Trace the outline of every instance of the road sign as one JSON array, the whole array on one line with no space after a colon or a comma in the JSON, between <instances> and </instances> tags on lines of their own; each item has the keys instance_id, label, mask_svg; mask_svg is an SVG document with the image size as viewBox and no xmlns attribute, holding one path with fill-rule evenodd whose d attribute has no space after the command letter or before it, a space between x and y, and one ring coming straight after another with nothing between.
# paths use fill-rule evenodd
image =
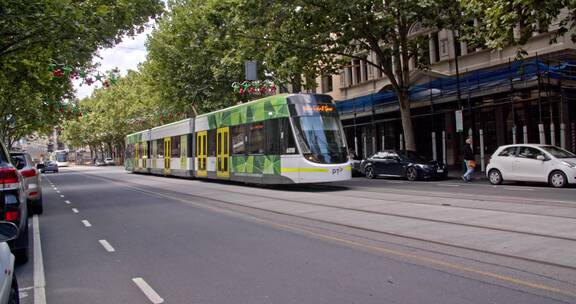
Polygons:
<instances>
[{"instance_id":1,"label":"road sign","mask_svg":"<svg viewBox=\"0 0 576 304\"><path fill-rule=\"evenodd\" d=\"M462 132L463 130L463 117L462 110L459 110L455 111L456 129L457 132Z\"/></svg>"}]
</instances>

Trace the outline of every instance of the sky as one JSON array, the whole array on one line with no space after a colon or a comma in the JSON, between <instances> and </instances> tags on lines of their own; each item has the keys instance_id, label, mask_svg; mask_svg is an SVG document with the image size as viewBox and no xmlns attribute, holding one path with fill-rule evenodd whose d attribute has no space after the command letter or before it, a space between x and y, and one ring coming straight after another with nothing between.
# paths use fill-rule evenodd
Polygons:
<instances>
[{"instance_id":1,"label":"sky","mask_svg":"<svg viewBox=\"0 0 576 304\"><path fill-rule=\"evenodd\" d=\"M134 37L124 37L123 41L112 48L103 49L98 52L100 58L94 56L93 63L101 63L97 70L102 74L109 70L116 68L120 70L122 76L126 75L128 70L137 70L138 64L145 61L146 59L147 50L145 46L146 38L152 31L152 27L149 27L142 33ZM85 84L80 87L81 81L77 79L74 83L77 98L82 99L90 96L95 88L101 87L101 83L96 83L89 86Z\"/></svg>"}]
</instances>

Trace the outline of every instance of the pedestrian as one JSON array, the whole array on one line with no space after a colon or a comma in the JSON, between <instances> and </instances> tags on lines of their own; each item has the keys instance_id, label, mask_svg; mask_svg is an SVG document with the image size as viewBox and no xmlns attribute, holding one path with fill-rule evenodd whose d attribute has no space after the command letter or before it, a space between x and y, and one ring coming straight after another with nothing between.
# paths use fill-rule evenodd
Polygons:
<instances>
[{"instance_id":1,"label":"pedestrian","mask_svg":"<svg viewBox=\"0 0 576 304\"><path fill-rule=\"evenodd\" d=\"M466 167L466 171L464 175L462 177L463 181L468 182L471 180L471 175L474 171L476 166L473 149L472 143L472 139L471 137L466 140L466 145L465 143L463 154L464 162Z\"/></svg>"}]
</instances>

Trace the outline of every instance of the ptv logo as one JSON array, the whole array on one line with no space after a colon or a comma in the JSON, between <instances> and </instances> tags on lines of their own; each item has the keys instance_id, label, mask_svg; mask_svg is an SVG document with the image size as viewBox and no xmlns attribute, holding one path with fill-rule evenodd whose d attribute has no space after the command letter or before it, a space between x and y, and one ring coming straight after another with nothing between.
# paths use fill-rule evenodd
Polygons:
<instances>
[{"instance_id":1,"label":"ptv logo","mask_svg":"<svg viewBox=\"0 0 576 304\"><path fill-rule=\"evenodd\" d=\"M332 169L332 175L339 175L343 170L343 168L341 167L337 167L339 168Z\"/></svg>"}]
</instances>

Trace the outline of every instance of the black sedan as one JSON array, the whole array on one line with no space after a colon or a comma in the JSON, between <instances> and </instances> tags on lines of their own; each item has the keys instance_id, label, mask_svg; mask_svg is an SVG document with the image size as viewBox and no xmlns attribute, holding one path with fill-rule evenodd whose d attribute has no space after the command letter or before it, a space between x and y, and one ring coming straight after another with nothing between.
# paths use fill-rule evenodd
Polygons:
<instances>
[{"instance_id":1,"label":"black sedan","mask_svg":"<svg viewBox=\"0 0 576 304\"><path fill-rule=\"evenodd\" d=\"M447 177L447 170L446 165L436 161L427 159L419 155L415 151L399 150L388 150L375 153L367 159L361 162L361 170L367 178L384 177L401 177L412 181L420 179L442 179Z\"/></svg>"}]
</instances>

